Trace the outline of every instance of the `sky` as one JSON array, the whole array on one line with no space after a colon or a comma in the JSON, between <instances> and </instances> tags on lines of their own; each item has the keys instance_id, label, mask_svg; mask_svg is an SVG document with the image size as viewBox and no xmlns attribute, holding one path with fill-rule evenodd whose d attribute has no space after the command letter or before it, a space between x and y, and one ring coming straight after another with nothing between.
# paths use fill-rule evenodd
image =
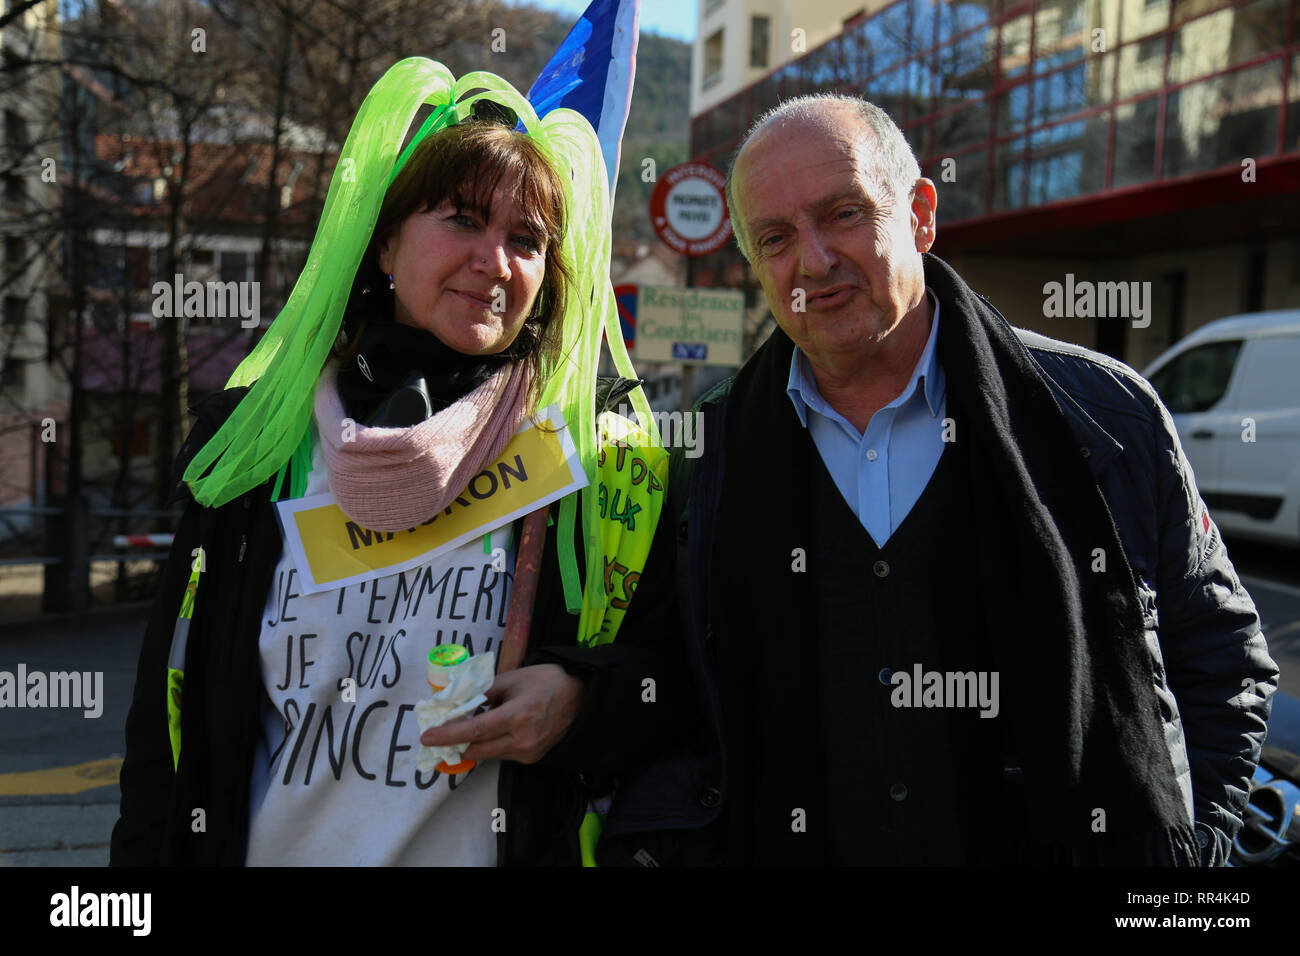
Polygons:
<instances>
[{"instance_id":1,"label":"sky","mask_svg":"<svg viewBox=\"0 0 1300 956\"><path fill-rule=\"evenodd\" d=\"M642 32L653 32L687 41L694 40L697 21L697 0L641 0L640 27ZM531 0L536 6L561 13L575 21L589 4L591 0Z\"/></svg>"}]
</instances>

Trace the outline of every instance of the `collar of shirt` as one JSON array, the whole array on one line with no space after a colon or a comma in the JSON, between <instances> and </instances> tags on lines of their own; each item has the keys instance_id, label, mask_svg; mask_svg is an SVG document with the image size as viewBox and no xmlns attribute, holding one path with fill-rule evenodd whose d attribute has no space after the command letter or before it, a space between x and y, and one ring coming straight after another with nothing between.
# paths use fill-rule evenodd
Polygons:
<instances>
[{"instance_id":1,"label":"collar of shirt","mask_svg":"<svg viewBox=\"0 0 1300 956\"><path fill-rule=\"evenodd\" d=\"M899 407L909 401L917 391L918 383L922 383L925 399L932 416L938 416L945 392L945 376L937 357L937 332L940 316L940 307L936 296L927 286L926 293L933 308L933 320L925 347L904 390L886 408ZM809 408L831 419L845 421L841 415L831 407L818 390L815 380L800 349L796 345L792 357L787 391L802 426L808 428L807 413Z\"/></svg>"}]
</instances>

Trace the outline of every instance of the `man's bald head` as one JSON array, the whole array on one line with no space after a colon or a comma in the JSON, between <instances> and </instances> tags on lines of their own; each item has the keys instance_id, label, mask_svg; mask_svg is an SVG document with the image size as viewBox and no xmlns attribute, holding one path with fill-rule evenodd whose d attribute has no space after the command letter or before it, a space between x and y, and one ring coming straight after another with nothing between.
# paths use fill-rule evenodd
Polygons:
<instances>
[{"instance_id":1,"label":"man's bald head","mask_svg":"<svg viewBox=\"0 0 1300 956\"><path fill-rule=\"evenodd\" d=\"M726 198L733 217L733 227L740 250L747 261L752 261L752 250L742 224L737 220L734 188L735 172L748 148L768 145L768 139L797 134L801 130L812 130L842 136L848 131L856 129L865 140L863 154L871 158L864 172L866 178L887 193L905 201L922 174L909 144L899 128L883 110L861 98L835 94L812 94L787 101L761 115L753 124L741 142L726 178Z\"/></svg>"}]
</instances>

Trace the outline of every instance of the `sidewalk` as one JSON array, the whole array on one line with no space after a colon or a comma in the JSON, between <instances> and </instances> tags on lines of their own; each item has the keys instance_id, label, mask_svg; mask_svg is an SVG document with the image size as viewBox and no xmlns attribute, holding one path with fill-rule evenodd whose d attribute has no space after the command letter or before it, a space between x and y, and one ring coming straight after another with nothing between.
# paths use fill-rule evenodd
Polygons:
<instances>
[{"instance_id":1,"label":"sidewalk","mask_svg":"<svg viewBox=\"0 0 1300 956\"><path fill-rule=\"evenodd\" d=\"M21 619L31 619L41 616L41 608L45 568L40 564L0 566L0 624L5 624ZM123 606L112 603L117 572L117 563L110 561L97 561L91 563L90 582L93 603L92 612ZM133 579L140 579L154 567L154 562L136 559L124 561Z\"/></svg>"},{"instance_id":2,"label":"sidewalk","mask_svg":"<svg viewBox=\"0 0 1300 956\"><path fill-rule=\"evenodd\" d=\"M111 833L118 816L120 757L68 766L35 771L0 774L0 866L43 866L102 867L108 864Z\"/></svg>"},{"instance_id":3,"label":"sidewalk","mask_svg":"<svg viewBox=\"0 0 1300 956\"><path fill-rule=\"evenodd\" d=\"M47 866L98 867L107 865L112 828L117 820L120 797L118 778L125 748L124 727L135 681L136 661L150 606L141 604L6 622L0 626L0 669L14 673L20 663L30 672L76 671L102 675L97 693L103 713L89 720L84 706L0 709L0 866Z\"/></svg>"},{"instance_id":4,"label":"sidewalk","mask_svg":"<svg viewBox=\"0 0 1300 956\"><path fill-rule=\"evenodd\" d=\"M118 817L117 788L99 788L111 791L115 799L110 803L97 802L16 806L9 805L0 810L0 867L50 866L63 867L104 867L108 865L110 833Z\"/></svg>"}]
</instances>

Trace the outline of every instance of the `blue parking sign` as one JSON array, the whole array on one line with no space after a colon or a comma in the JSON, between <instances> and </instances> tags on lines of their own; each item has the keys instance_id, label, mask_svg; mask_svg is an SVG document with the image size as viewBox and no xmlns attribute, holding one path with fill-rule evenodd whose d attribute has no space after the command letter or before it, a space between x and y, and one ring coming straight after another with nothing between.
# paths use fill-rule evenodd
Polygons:
<instances>
[{"instance_id":1,"label":"blue parking sign","mask_svg":"<svg viewBox=\"0 0 1300 956\"><path fill-rule=\"evenodd\" d=\"M706 361L708 347L706 343L674 342L672 348L672 355L673 359Z\"/></svg>"}]
</instances>

